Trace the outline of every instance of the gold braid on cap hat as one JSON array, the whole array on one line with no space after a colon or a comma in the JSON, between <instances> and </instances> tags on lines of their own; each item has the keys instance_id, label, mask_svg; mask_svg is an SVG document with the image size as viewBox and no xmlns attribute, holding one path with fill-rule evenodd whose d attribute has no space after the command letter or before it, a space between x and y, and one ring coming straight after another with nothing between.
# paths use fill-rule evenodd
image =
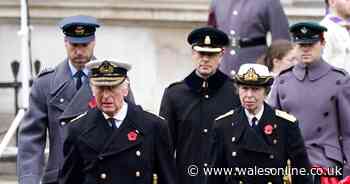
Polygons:
<instances>
[{"instance_id":1,"label":"gold braid on cap hat","mask_svg":"<svg viewBox=\"0 0 350 184\"><path fill-rule=\"evenodd\" d=\"M253 68L250 68L244 75L243 73L243 77L245 81L258 81L259 76L255 71Z\"/></svg>"}]
</instances>

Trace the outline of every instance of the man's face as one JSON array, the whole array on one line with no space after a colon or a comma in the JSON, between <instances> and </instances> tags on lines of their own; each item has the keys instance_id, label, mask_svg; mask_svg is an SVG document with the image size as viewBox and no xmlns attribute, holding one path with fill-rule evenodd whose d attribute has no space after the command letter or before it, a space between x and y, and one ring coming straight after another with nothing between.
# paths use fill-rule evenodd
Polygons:
<instances>
[{"instance_id":1,"label":"man's face","mask_svg":"<svg viewBox=\"0 0 350 184\"><path fill-rule=\"evenodd\" d=\"M192 50L192 59L196 64L196 71L204 77L208 77L216 72L217 69L221 59L223 52L215 53L202 52L198 52L194 50Z\"/></svg>"},{"instance_id":2,"label":"man's face","mask_svg":"<svg viewBox=\"0 0 350 184\"><path fill-rule=\"evenodd\" d=\"M335 10L336 14L341 17L346 19L350 18L350 0L330 0L329 3L330 3L330 7L334 10Z\"/></svg>"},{"instance_id":3,"label":"man's face","mask_svg":"<svg viewBox=\"0 0 350 184\"><path fill-rule=\"evenodd\" d=\"M65 45L67 53L69 59L76 69L79 69L77 70L84 68L85 64L90 61L93 55L95 45L95 41L92 41L88 43L76 44L78 43L70 43L66 38L65 41Z\"/></svg>"},{"instance_id":4,"label":"man's face","mask_svg":"<svg viewBox=\"0 0 350 184\"><path fill-rule=\"evenodd\" d=\"M128 90L127 92L128 88L123 84L116 86L99 86L91 85L93 94L95 96L97 107L102 111L112 117L122 108L124 97L127 96Z\"/></svg>"},{"instance_id":5,"label":"man's face","mask_svg":"<svg viewBox=\"0 0 350 184\"><path fill-rule=\"evenodd\" d=\"M239 95L242 106L251 113L254 114L256 114L262 107L264 103L264 100L266 96L266 88L264 87L257 86L243 85L239 85L238 88Z\"/></svg>"},{"instance_id":6,"label":"man's face","mask_svg":"<svg viewBox=\"0 0 350 184\"><path fill-rule=\"evenodd\" d=\"M322 50L324 46L324 42L318 41L318 42L311 44L297 44L297 46L296 46L300 53L300 61L305 64L310 64L314 62L319 60L321 58Z\"/></svg>"}]
</instances>

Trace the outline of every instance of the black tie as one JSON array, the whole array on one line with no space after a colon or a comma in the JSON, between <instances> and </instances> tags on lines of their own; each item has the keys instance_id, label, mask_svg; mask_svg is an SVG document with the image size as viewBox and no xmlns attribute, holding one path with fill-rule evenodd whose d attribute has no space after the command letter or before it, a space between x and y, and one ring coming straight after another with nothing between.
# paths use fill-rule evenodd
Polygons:
<instances>
[{"instance_id":1,"label":"black tie","mask_svg":"<svg viewBox=\"0 0 350 184\"><path fill-rule=\"evenodd\" d=\"M75 77L77 78L76 85L76 89L79 90L82 85L82 77L85 75L83 71L81 70L80 70L76 72Z\"/></svg>"},{"instance_id":2,"label":"black tie","mask_svg":"<svg viewBox=\"0 0 350 184\"><path fill-rule=\"evenodd\" d=\"M110 125L113 130L116 129L115 119L113 118L108 118L108 120L106 121L108 121Z\"/></svg>"},{"instance_id":3,"label":"black tie","mask_svg":"<svg viewBox=\"0 0 350 184\"><path fill-rule=\"evenodd\" d=\"M255 117L253 117L252 120L252 128L259 134L260 133L259 126L257 124L258 119Z\"/></svg>"}]
</instances>

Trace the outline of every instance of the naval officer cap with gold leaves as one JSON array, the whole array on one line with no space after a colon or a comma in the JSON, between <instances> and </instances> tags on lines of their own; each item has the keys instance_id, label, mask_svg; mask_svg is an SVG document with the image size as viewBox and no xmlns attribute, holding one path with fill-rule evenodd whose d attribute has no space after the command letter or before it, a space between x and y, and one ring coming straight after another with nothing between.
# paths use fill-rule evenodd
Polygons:
<instances>
[{"instance_id":1,"label":"naval officer cap with gold leaves","mask_svg":"<svg viewBox=\"0 0 350 184\"><path fill-rule=\"evenodd\" d=\"M127 63L118 61L114 59L100 59L98 60L94 60L90 62L86 65L87 69L89 69L89 76L91 84L95 86L117 86L123 83L127 78L127 72L131 69L131 65Z\"/></svg>"},{"instance_id":2,"label":"naval officer cap with gold leaves","mask_svg":"<svg viewBox=\"0 0 350 184\"><path fill-rule=\"evenodd\" d=\"M274 80L273 77L266 66L264 65L258 64L254 64L248 63L250 64L244 64L240 66L238 73L234 74L234 79L237 84L245 85L260 86L267 86L267 87L272 85Z\"/></svg>"}]
</instances>

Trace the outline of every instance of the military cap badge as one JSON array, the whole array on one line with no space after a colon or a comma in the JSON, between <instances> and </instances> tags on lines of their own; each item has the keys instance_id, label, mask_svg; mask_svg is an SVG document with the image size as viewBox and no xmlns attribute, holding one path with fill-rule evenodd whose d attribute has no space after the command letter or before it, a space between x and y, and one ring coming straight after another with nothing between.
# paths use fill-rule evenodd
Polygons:
<instances>
[{"instance_id":1,"label":"military cap badge","mask_svg":"<svg viewBox=\"0 0 350 184\"><path fill-rule=\"evenodd\" d=\"M259 77L258 75L253 68L250 68L243 76L244 80L247 81L257 81Z\"/></svg>"}]
</instances>

